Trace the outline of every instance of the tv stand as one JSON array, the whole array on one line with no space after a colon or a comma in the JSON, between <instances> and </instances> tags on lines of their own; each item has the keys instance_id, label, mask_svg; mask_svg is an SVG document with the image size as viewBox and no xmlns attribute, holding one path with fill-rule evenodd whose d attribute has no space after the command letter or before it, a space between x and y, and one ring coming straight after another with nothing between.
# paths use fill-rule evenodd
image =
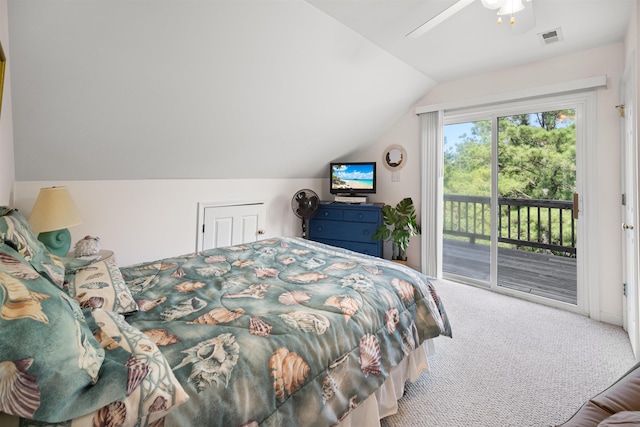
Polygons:
<instances>
[{"instance_id":1,"label":"tv stand","mask_svg":"<svg viewBox=\"0 0 640 427\"><path fill-rule=\"evenodd\" d=\"M344 195L336 195L334 201L337 203L367 203L367 198L366 196Z\"/></svg>"}]
</instances>

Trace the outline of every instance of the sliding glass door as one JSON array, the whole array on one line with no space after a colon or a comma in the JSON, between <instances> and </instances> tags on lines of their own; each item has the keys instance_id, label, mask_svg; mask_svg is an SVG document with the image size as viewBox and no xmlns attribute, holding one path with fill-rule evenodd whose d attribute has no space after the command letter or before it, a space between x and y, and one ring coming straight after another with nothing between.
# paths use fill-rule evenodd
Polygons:
<instances>
[{"instance_id":1,"label":"sliding glass door","mask_svg":"<svg viewBox=\"0 0 640 427\"><path fill-rule=\"evenodd\" d=\"M492 215L490 208L491 192L492 145L490 120L479 120L446 125L444 130L443 231L443 273L451 277L458 277L483 286L490 286Z\"/></svg>"},{"instance_id":2,"label":"sliding glass door","mask_svg":"<svg viewBox=\"0 0 640 427\"><path fill-rule=\"evenodd\" d=\"M444 126L443 273L447 277L474 284L577 305L577 237L576 154L576 110L571 108L519 111L515 114L496 113L489 117L450 122Z\"/></svg>"},{"instance_id":3,"label":"sliding glass door","mask_svg":"<svg viewBox=\"0 0 640 427\"><path fill-rule=\"evenodd\" d=\"M576 133L574 109L564 109L498 117L497 160L498 224L497 285L523 292L577 305L576 250L577 232L573 198L576 193Z\"/></svg>"}]
</instances>

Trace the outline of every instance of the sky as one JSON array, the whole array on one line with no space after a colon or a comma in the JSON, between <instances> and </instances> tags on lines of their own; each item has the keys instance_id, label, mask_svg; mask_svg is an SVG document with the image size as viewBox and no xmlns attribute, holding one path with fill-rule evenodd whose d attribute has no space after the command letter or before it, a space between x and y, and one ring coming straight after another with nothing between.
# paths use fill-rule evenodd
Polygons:
<instances>
[{"instance_id":1,"label":"sky","mask_svg":"<svg viewBox=\"0 0 640 427\"><path fill-rule=\"evenodd\" d=\"M466 122L468 123L453 124L444 126L444 151L446 152L454 148L457 143L459 142L460 138L463 134L471 135L471 129L475 123L472 122Z\"/></svg>"},{"instance_id":2,"label":"sky","mask_svg":"<svg viewBox=\"0 0 640 427\"><path fill-rule=\"evenodd\" d=\"M350 180L369 180L373 179L373 168L369 165L350 165L346 168L341 171L336 171L336 176L343 179Z\"/></svg>"}]
</instances>

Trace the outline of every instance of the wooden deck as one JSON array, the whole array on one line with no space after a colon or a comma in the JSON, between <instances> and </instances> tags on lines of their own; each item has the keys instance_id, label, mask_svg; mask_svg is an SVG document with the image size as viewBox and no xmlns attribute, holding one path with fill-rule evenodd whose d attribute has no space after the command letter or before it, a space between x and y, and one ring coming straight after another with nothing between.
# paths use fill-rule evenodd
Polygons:
<instances>
[{"instance_id":1,"label":"wooden deck","mask_svg":"<svg viewBox=\"0 0 640 427\"><path fill-rule=\"evenodd\" d=\"M520 250L499 248L498 253L498 285L524 292L573 304L577 304L577 275L576 258L563 257ZM470 278L489 284L490 276L490 260L489 245L448 239L444 239L443 248L443 273Z\"/></svg>"}]
</instances>

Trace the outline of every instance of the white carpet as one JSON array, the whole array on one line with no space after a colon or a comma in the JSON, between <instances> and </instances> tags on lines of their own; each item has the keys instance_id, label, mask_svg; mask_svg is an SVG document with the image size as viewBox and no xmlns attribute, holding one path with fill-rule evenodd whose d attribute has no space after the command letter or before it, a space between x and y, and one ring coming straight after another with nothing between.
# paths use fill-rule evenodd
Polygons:
<instances>
[{"instance_id":1,"label":"white carpet","mask_svg":"<svg viewBox=\"0 0 640 427\"><path fill-rule=\"evenodd\" d=\"M551 426L562 422L568 418L587 400L607 387L635 363L627 335L622 328L592 320L586 317L470 286L439 280L436 285L452 323L453 339L439 337L435 340L436 352L430 359L431 372L423 374L416 383L407 383L404 397L400 399L398 413L382 420L382 427L428 426L433 427Z\"/></svg>"}]
</instances>

